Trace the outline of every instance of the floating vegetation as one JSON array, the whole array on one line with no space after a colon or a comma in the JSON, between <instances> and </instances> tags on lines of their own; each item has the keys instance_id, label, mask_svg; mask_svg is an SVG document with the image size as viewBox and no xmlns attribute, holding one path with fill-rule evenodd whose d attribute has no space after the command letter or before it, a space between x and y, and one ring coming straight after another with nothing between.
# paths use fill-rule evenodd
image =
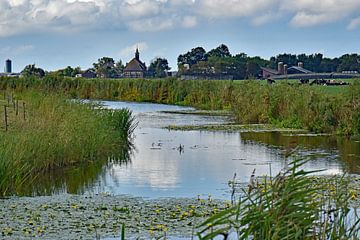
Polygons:
<instances>
[{"instance_id":1,"label":"floating vegetation","mask_svg":"<svg viewBox=\"0 0 360 240\"><path fill-rule=\"evenodd\" d=\"M178 111L161 111L162 113L173 114L193 115L197 115L214 116L232 116L232 115L231 111L225 110L180 110Z\"/></svg>"},{"instance_id":2,"label":"floating vegetation","mask_svg":"<svg viewBox=\"0 0 360 240\"><path fill-rule=\"evenodd\" d=\"M45 239L80 239L112 238L120 239L123 223L125 227L126 236L139 239L148 239L166 236L190 237L195 234L194 229L197 225L213 214L230 207L229 202L216 200L210 197L194 199L171 199L145 200L141 198L137 198L122 196L111 196L107 194L100 195L62 195L32 198L24 197L20 198L16 197L0 200L0 207L2 211L0 217L0 239L23 239L31 237Z\"/></svg>"},{"instance_id":3,"label":"floating vegetation","mask_svg":"<svg viewBox=\"0 0 360 240\"><path fill-rule=\"evenodd\" d=\"M308 132L306 130L286 128L279 128L273 125L269 124L215 124L212 124L208 125L186 125L182 126L174 125L167 126L166 129L170 130L189 131L217 131L238 132L273 132L296 133L304 133Z\"/></svg>"}]
</instances>

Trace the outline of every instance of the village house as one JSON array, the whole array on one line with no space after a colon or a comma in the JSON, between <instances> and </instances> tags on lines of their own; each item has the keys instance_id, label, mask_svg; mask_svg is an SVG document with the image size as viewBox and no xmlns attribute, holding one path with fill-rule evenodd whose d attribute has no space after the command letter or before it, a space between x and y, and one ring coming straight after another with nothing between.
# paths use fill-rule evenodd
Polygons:
<instances>
[{"instance_id":1,"label":"village house","mask_svg":"<svg viewBox=\"0 0 360 240\"><path fill-rule=\"evenodd\" d=\"M144 78L146 75L147 68L146 67L145 63L144 63L140 60L140 56L139 51L140 50L136 49L135 56L130 62L126 64L126 66L124 70L124 77L127 78Z\"/></svg>"}]
</instances>

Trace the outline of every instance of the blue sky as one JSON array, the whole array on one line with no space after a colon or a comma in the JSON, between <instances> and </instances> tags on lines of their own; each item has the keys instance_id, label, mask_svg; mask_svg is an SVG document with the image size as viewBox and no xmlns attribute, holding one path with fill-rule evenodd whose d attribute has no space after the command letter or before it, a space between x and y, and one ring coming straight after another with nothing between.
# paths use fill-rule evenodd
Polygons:
<instances>
[{"instance_id":1,"label":"blue sky","mask_svg":"<svg viewBox=\"0 0 360 240\"><path fill-rule=\"evenodd\" d=\"M69 66L79 66L84 69L89 68L99 57L108 56L127 63L132 57L136 46L140 48L141 58L149 65L150 61L156 57L166 57L175 71L177 56L197 46L203 46L207 51L223 43L227 44L233 54L244 52L252 56L258 55L266 58L281 53L321 53L329 57L339 56L345 53L360 53L360 0L354 0L84 0L80 1L68 0L0 0L0 70L4 68L5 59L9 58L13 60L14 71L21 71L25 65L33 63L47 70L53 70Z\"/></svg>"}]
</instances>

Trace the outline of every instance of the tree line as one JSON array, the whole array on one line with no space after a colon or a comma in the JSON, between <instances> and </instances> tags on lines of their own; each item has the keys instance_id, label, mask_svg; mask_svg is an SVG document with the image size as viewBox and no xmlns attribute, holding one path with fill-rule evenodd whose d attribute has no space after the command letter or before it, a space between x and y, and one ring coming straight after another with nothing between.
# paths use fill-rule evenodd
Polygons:
<instances>
[{"instance_id":1,"label":"tree line","mask_svg":"<svg viewBox=\"0 0 360 240\"><path fill-rule=\"evenodd\" d=\"M203 47L197 47L192 49L186 53L179 55L177 62L178 64L179 74L185 74L201 76L211 76L230 75L235 79L243 79L256 78L261 73L261 67L266 67L274 69L277 69L277 65L280 61L289 66L296 66L300 62L304 62L304 68L314 72L323 73L332 72L355 71L360 72L360 54L346 54L338 58L327 58L319 53L307 55L308 54L290 54L286 53L271 57L269 60L264 59L258 56L251 57L244 53L232 55L226 45L222 44L221 45L207 52Z\"/></svg>"},{"instance_id":2,"label":"tree line","mask_svg":"<svg viewBox=\"0 0 360 240\"><path fill-rule=\"evenodd\" d=\"M328 58L319 53L307 55L308 54L290 54L286 53L277 55L272 57L268 60L258 56L250 57L245 53L231 54L228 47L224 44L221 45L207 52L203 47L196 47L185 53L179 55L177 60L178 70L178 76L183 75L194 75L200 78L206 76L214 77L221 76L230 76L234 79L247 79L260 77L261 67L266 67L276 69L279 62L283 62L289 66L296 66L299 62L303 62L305 68L311 71L321 73L350 71L355 72L360 72L360 55L355 53L342 55L341 57L332 58ZM93 67L83 71L78 67L74 68L70 66L53 72L47 72L42 69L35 66L34 64L26 66L22 72L23 75L28 76L34 75L41 77L47 74L61 76L72 77L85 72L90 72L101 78L119 78L123 76L125 66L121 60L116 61L110 57L101 57L97 62L93 63ZM162 78L168 76L167 72L171 69L166 58L156 58L150 62L146 75L147 77Z\"/></svg>"},{"instance_id":3,"label":"tree line","mask_svg":"<svg viewBox=\"0 0 360 240\"><path fill-rule=\"evenodd\" d=\"M21 74L27 77L29 76L44 77L45 75L49 75L61 77L75 77L79 74L82 74L86 72L90 72L100 78L121 78L124 72L125 66L121 60L116 61L110 57L101 57L97 62L93 63L93 67L82 71L80 67L74 67L68 66L65 68L54 71L48 72L41 68L37 67L33 64L28 65L22 70ZM167 76L167 72L171 69L169 66L167 59L158 57L152 60L146 74L147 77L162 78Z\"/></svg>"}]
</instances>

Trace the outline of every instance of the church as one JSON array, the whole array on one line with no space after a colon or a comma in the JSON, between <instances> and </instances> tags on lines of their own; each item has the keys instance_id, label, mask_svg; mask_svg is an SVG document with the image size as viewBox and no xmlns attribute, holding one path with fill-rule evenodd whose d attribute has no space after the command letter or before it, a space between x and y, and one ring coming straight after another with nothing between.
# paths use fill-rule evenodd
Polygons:
<instances>
[{"instance_id":1,"label":"church","mask_svg":"<svg viewBox=\"0 0 360 240\"><path fill-rule=\"evenodd\" d=\"M146 75L147 68L146 67L145 63L144 63L140 60L140 56L138 48L137 47L135 54L135 58L133 58L130 62L126 64L126 66L124 70L124 77L127 78L144 78Z\"/></svg>"}]
</instances>

